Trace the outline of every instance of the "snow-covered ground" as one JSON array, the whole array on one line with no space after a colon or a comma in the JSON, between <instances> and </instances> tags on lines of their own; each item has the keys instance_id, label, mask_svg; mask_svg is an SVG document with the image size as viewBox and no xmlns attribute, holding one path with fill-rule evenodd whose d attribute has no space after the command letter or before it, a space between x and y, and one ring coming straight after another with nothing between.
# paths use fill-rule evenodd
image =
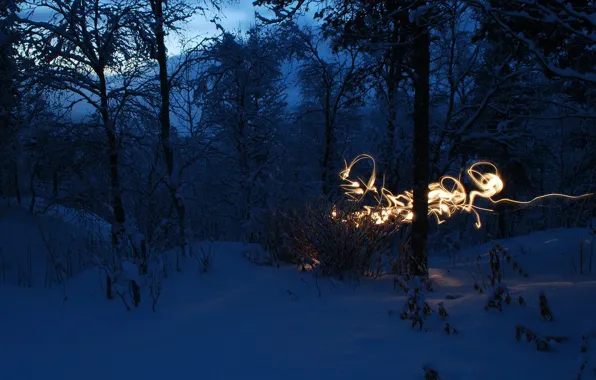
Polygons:
<instances>
[{"instance_id":1,"label":"snow-covered ground","mask_svg":"<svg viewBox=\"0 0 596 380\"><path fill-rule=\"evenodd\" d=\"M592 239L587 230L574 229L548 231L500 242L529 275L527 279L517 276L507 264L504 278L515 301L522 294L528 305L505 305L502 312L492 309L485 312L486 296L474 292L471 274L475 267L460 263L454 267L450 257L431 257L431 272L435 290L426 297L433 309L441 300L450 315L446 319L458 332L449 336L443 329L445 323L435 314L430 316L423 331L410 328L410 323L399 318L405 299L403 290L394 290L393 277L361 280L359 284L318 279L291 266L273 267L257 266L245 258L246 247L237 243L214 243L213 267L209 273L200 273L192 262L184 262L182 273L172 273L164 280L163 291L155 314L146 296L139 308L128 313L119 299L106 301L97 270L84 271L68 281L64 301L64 289L56 285L50 290L41 283L30 287L0 285L0 379L87 379L327 379L424 379L423 365L436 368L443 380L540 379L564 380L577 378L582 333L596 334L596 275L579 275L579 252L582 245L587 269ZM32 256L41 257L46 254L35 232L40 219L47 225L52 218L5 210L0 217L0 238L4 256L23 254L22 250L32 246ZM538 352L534 344L515 341L515 327L519 323L540 334L569 337L550 352ZM540 315L537 296L541 290L545 292L554 315L554 322L545 322ZM487 254L492 245L488 244L459 252L461 262L481 254L486 274ZM594 334L584 379L596 378L596 338ZM53 224L55 229L65 228L61 221Z\"/></svg>"}]
</instances>

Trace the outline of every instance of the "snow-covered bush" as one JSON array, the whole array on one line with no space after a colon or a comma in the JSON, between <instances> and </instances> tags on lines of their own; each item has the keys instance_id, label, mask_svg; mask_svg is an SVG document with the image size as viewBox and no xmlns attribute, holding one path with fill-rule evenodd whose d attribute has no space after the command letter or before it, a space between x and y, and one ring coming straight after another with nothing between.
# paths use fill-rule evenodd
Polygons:
<instances>
[{"instance_id":1,"label":"snow-covered bush","mask_svg":"<svg viewBox=\"0 0 596 380\"><path fill-rule=\"evenodd\" d=\"M424 375L424 380L440 380L441 378L439 375L438 371L433 368L429 366L425 366L423 367Z\"/></svg>"},{"instance_id":2,"label":"snow-covered bush","mask_svg":"<svg viewBox=\"0 0 596 380\"><path fill-rule=\"evenodd\" d=\"M426 293L433 290L430 280L427 276L422 277L417 276L412 279L413 283L410 285L404 276L399 276L393 281L406 293L406 297L400 317L403 320L410 320L412 328L418 326L420 331L422 331L425 319L434 312L425 299ZM439 303L437 312L440 318L446 318L448 314L444 307L443 302Z\"/></svg>"},{"instance_id":3,"label":"snow-covered bush","mask_svg":"<svg viewBox=\"0 0 596 380\"><path fill-rule=\"evenodd\" d=\"M570 340L569 337L563 336L559 336L547 335L541 334L522 325L516 325L515 328L515 336L517 341L521 342L523 337L525 337L526 342L531 343L535 345L537 351L551 351L556 344Z\"/></svg>"},{"instance_id":4,"label":"snow-covered bush","mask_svg":"<svg viewBox=\"0 0 596 380\"><path fill-rule=\"evenodd\" d=\"M316 268L321 275L343 278L345 276L355 278L372 273L372 265L376 258L383 257L390 251L391 243L391 238L399 228L394 224L379 225L369 218L359 218L353 213L361 206L352 202L333 204L327 201L320 201L290 212L286 215L287 221L285 225L287 230L282 232L288 241L283 247L295 253L295 262L300 265L302 269ZM283 256L288 257L291 253L284 253Z\"/></svg>"},{"instance_id":5,"label":"snow-covered bush","mask_svg":"<svg viewBox=\"0 0 596 380\"><path fill-rule=\"evenodd\" d=\"M594 352L590 350L590 340L596 339L596 334L584 333L581 338L580 355L578 361L578 365L577 380L589 378L590 374L593 374L594 378L596 378L596 365L593 360L594 359L590 360L589 354ZM592 356L595 360L596 357ZM588 377L584 377L585 374Z\"/></svg>"},{"instance_id":6,"label":"snow-covered bush","mask_svg":"<svg viewBox=\"0 0 596 380\"><path fill-rule=\"evenodd\" d=\"M189 251L190 257L194 258L198 265L199 271L202 273L207 273L212 269L213 265L215 252L214 245L214 241L208 241L198 244L194 244L189 246Z\"/></svg>"},{"instance_id":7,"label":"snow-covered bush","mask_svg":"<svg viewBox=\"0 0 596 380\"><path fill-rule=\"evenodd\" d=\"M488 275L483 272L481 265L482 256L478 255L474 263L469 263L466 267L474 282L473 285L475 290L481 294L487 294L487 303L485 306L485 311L494 308L502 311L503 303L510 305L512 300L509 290L504 281L504 263L509 264L513 270L526 279L530 275L522 268L518 262L514 260L507 250L496 243L494 243L488 253L490 273ZM519 296L518 303L521 307L526 304L522 296Z\"/></svg>"},{"instance_id":8,"label":"snow-covered bush","mask_svg":"<svg viewBox=\"0 0 596 380\"><path fill-rule=\"evenodd\" d=\"M289 232L291 229L291 222L292 218L288 216L289 214L285 212L277 210L273 210L259 219L260 234L258 234L258 242L266 253L270 256L265 261L276 264L278 267L280 262L294 262L297 256L292 247L289 237ZM258 260L262 262L264 260Z\"/></svg>"}]
</instances>

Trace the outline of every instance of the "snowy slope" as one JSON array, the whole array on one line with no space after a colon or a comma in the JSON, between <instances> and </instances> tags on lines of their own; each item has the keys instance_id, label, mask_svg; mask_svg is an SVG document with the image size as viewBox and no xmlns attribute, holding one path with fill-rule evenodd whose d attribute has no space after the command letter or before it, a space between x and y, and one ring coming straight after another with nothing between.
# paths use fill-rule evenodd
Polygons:
<instances>
[{"instance_id":1,"label":"snowy slope","mask_svg":"<svg viewBox=\"0 0 596 380\"><path fill-rule=\"evenodd\" d=\"M32 214L25 208L3 201L0 205L0 285L31 285L35 287L49 287L56 276L55 269L61 268L70 273L76 273L88 266L92 261L89 253L91 249L90 244L94 241L108 241L110 228L109 224L94 215L76 212L70 209L59 206L48 208L43 207L42 201L38 202L37 212L43 211L43 214Z\"/></svg>"},{"instance_id":2,"label":"snowy slope","mask_svg":"<svg viewBox=\"0 0 596 380\"><path fill-rule=\"evenodd\" d=\"M71 379L424 379L422 365L429 365L437 369L443 379L573 379L577 369L581 334L586 331L596 332L596 276L574 274L570 261L583 240L587 255L591 246L584 241L590 237L585 230L556 230L502 242L530 274L529 279L504 273L513 295L524 294L528 306L506 305L502 312L483 310L487 298L473 291L471 278L465 265L452 266L449 257L439 257L432 260L432 276L436 289L426 298L433 307L442 300L450 315L447 320L459 331L454 335L447 335L438 316L431 314L423 332L410 329L410 323L397 318L405 299L403 291L393 289L393 277L363 280L358 284L339 283L326 279L315 280L309 273L301 273L292 267L275 268L256 266L244 257L246 247L237 243L216 243L213 271L201 275L189 261L185 263L183 273L173 273L166 279L157 312L153 313L146 302L131 312L126 312L120 300L104 300L97 271L88 271L68 282L68 299L64 301L63 290L0 286L0 378L13 380L50 378ZM514 326L521 323L540 333L569 336L569 341L560 343L554 352L538 352L532 344L515 341ZM538 293L542 289L547 295L555 318L554 322L543 322L538 309ZM487 253L489 245L461 252L461 257ZM594 342L589 369L596 366L596 346ZM587 370L584 379L595 378ZM3 240L11 239L1 231ZM456 299L445 299L448 293Z\"/></svg>"}]
</instances>

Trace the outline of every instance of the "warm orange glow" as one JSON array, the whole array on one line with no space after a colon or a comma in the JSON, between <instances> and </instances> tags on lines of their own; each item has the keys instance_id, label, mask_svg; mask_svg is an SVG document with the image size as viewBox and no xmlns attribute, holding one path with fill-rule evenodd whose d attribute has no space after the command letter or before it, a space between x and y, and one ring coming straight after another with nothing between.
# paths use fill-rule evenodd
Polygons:
<instances>
[{"instance_id":1,"label":"warm orange glow","mask_svg":"<svg viewBox=\"0 0 596 380\"><path fill-rule=\"evenodd\" d=\"M473 213L476 219L476 227L480 228L482 224L478 210L489 211L493 210L476 206L474 203L477 198L483 198L494 204L499 203L529 204L537 200L549 197L562 197L570 199L576 199L592 195L588 194L573 196L553 193L539 196L529 201L519 201L508 199L493 200L492 197L501 192L505 188L495 165L489 162L481 161L473 164L467 170L467 175L477 189L467 193L460 179L450 176L442 176L438 182L429 184L428 204L429 210L428 216L434 216L439 224L459 211ZM352 215L357 219L369 217L377 224L382 224L392 221L399 223L410 223L413 218L413 190L408 190L396 196L384 187L377 188L376 162L372 156L365 154L361 154L354 159L340 174L341 179L345 182L342 186L347 196L358 202L362 201L366 194L373 193L378 203L377 207L364 205L362 211L358 211ZM366 181L360 178L350 179L350 173L355 164L363 160L370 160L373 166L371 175ZM335 210L332 217L337 215Z\"/></svg>"}]
</instances>

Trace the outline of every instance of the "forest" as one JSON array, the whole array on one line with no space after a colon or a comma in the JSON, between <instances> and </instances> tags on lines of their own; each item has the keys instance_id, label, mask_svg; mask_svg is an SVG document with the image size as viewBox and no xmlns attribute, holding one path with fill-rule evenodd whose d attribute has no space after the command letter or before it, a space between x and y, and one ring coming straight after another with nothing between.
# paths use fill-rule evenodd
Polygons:
<instances>
[{"instance_id":1,"label":"forest","mask_svg":"<svg viewBox=\"0 0 596 380\"><path fill-rule=\"evenodd\" d=\"M428 279L434 254L449 253L455 264L457 252L496 241L559 229L594 228L596 214L596 90L596 5L593 1L523 0L256 0L252 3L218 0L0 0L0 200L3 208L41 217L69 214L79 225L71 235L39 229L41 256L27 249L11 258L8 232L0 228L0 285L33 286L37 264L46 284L60 285L88 270L100 270L103 299L121 299L129 311L148 301L154 312L169 272L182 272L186 261L196 262L205 273L218 263L211 250L195 242L239 242L248 246L243 255L259 266L283 267L291 264L318 277L357 280L395 274L394 286L413 275ZM255 16L246 30L227 26L225 10L240 4ZM592 273L592 254L579 242L580 259L573 262L575 272ZM189 26L198 19L213 27L201 34Z\"/></svg>"},{"instance_id":2,"label":"forest","mask_svg":"<svg viewBox=\"0 0 596 380\"><path fill-rule=\"evenodd\" d=\"M316 364L323 379L342 372L345 378L388 378L387 340L411 339L388 318L377 331L364 322L397 301L405 304L400 316L422 332L456 334L445 307L454 311L455 324L470 337L490 336L498 343L515 328L518 343L523 335L541 352L576 339L583 355L596 334L587 297L593 296L592 266L596 230L596 5L593 1L523 0L254 0L0 0L0 298L13 305L14 320L0 311L0 357L13 357L7 379L31 379L84 364L56 367L51 344L36 370L25 363L36 337L54 334L70 343L84 336L99 347L123 335L160 339L164 351L146 352L147 347L129 346L134 355L163 357L186 346L152 335L166 327L170 338L180 336L175 325L204 337L203 363L217 363L219 351L244 356L245 374L226 372L228 378L264 378L254 355L280 345L275 334L264 334L261 348L253 351L254 328L228 318L240 312L301 343L311 332L289 331L281 321L302 326L305 320L317 319L325 331L314 336L361 352L375 367L375 377L347 356ZM453 355L472 355L470 361L441 359L445 340L432 341L434 355L415 340L408 343L419 357L399 361L411 378L466 378L537 378L561 379L573 350L564 348L548 367L512 348L511 368L499 368L480 377L465 371L486 371L490 360L473 352L480 342L473 339L453 348ZM313 378L300 364L282 356L270 370L273 378ZM114 355L96 378L129 378L116 352L99 350L81 360ZM60 299L55 308L44 309L21 289L44 289ZM505 310L511 302L533 310L555 330L539 335L527 312ZM119 331L103 319L145 308L150 312L137 323L122 319ZM187 377L187 370L147 366L149 378ZM484 310L513 315L495 323L494 314L482 318L490 327L476 323L479 293ZM225 13L236 6L251 22L232 28ZM370 291L367 297L340 298L355 284ZM577 379L588 376L595 360L580 359ZM511 264L521 278L507 288L504 267ZM205 366L206 378L220 378L226 365ZM236 336L237 348L223 348L220 337ZM544 290L565 316L551 313ZM189 265L217 277L193 277ZM350 327L337 322L344 311L350 315ZM435 356L441 369L422 363ZM428 318L433 312L442 322L438 328ZM292 349L302 353L309 344L296 343ZM94 329L71 330L89 323L93 317ZM592 327L579 332L580 319ZM190 282L174 282L191 273ZM560 289L573 285L573 296ZM149 319L160 314L167 323ZM79 357L72 350L60 357ZM199 32L196 23L210 27ZM318 346L317 355L329 354Z\"/></svg>"}]
</instances>

